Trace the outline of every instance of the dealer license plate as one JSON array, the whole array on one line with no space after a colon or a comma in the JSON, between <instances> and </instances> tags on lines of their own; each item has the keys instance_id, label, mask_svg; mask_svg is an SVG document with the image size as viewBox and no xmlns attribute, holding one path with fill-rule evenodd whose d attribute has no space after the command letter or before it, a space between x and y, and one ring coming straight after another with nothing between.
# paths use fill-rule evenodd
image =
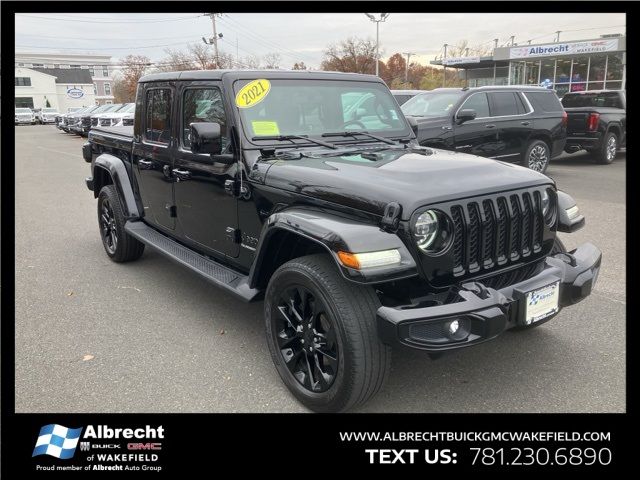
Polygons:
<instances>
[{"instance_id":1,"label":"dealer license plate","mask_svg":"<svg viewBox=\"0 0 640 480\"><path fill-rule=\"evenodd\" d=\"M526 305L524 322L528 325L544 319L556 313L559 308L559 281L535 290L531 291L526 294Z\"/></svg>"}]
</instances>

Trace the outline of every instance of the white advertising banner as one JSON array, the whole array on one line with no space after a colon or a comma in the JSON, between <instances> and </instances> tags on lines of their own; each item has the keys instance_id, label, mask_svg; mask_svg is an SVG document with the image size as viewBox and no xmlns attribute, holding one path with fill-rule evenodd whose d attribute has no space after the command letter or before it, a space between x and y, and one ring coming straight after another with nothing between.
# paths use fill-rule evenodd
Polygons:
<instances>
[{"instance_id":1,"label":"white advertising banner","mask_svg":"<svg viewBox=\"0 0 640 480\"><path fill-rule=\"evenodd\" d=\"M469 57L450 57L442 59L442 65L455 65L471 63L480 63L480 56L471 56Z\"/></svg>"},{"instance_id":2,"label":"white advertising banner","mask_svg":"<svg viewBox=\"0 0 640 480\"><path fill-rule=\"evenodd\" d=\"M573 55L594 53L616 51L619 49L619 39L606 39L576 42L557 43L544 45L515 47L510 49L510 59L516 59L538 57L564 55Z\"/></svg>"}]
</instances>

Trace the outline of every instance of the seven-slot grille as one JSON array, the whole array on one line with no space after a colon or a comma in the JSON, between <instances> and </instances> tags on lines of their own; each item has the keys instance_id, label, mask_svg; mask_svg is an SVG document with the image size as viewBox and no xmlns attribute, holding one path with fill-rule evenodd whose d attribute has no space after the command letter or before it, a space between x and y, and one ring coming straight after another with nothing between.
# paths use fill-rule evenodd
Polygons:
<instances>
[{"instance_id":1,"label":"seven-slot grille","mask_svg":"<svg viewBox=\"0 0 640 480\"><path fill-rule=\"evenodd\" d=\"M455 276L487 270L519 261L541 251L542 247L544 220L541 209L541 195L539 191L523 191L485 199L476 199L451 206L450 211L454 226L452 252Z\"/></svg>"}]
</instances>

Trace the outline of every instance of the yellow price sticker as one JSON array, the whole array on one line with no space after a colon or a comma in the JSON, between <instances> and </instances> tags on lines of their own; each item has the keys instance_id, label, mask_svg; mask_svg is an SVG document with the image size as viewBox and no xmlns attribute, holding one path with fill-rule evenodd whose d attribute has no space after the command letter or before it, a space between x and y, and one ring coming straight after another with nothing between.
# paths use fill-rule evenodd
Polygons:
<instances>
[{"instance_id":1,"label":"yellow price sticker","mask_svg":"<svg viewBox=\"0 0 640 480\"><path fill-rule=\"evenodd\" d=\"M255 136L267 136L278 135L280 134L279 129L277 122L273 121L252 121L252 126Z\"/></svg>"},{"instance_id":2,"label":"yellow price sticker","mask_svg":"<svg viewBox=\"0 0 640 480\"><path fill-rule=\"evenodd\" d=\"M261 102L269 93L271 86L270 81L266 79L259 79L252 81L240 89L235 98L236 106L240 108L250 108Z\"/></svg>"}]
</instances>

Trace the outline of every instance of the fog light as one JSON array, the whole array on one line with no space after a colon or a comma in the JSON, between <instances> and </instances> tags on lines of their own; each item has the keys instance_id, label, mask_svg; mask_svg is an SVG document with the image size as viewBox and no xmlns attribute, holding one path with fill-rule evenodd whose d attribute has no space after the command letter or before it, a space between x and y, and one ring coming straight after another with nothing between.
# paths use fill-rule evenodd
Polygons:
<instances>
[{"instance_id":1,"label":"fog light","mask_svg":"<svg viewBox=\"0 0 640 480\"><path fill-rule=\"evenodd\" d=\"M453 320L455 321L450 322L448 328L449 334L451 335L455 335L459 328L459 321L457 320Z\"/></svg>"},{"instance_id":2,"label":"fog light","mask_svg":"<svg viewBox=\"0 0 640 480\"><path fill-rule=\"evenodd\" d=\"M457 318L444 323L444 332L447 337L451 340L458 341L466 339L470 333L470 321L465 318Z\"/></svg>"}]
</instances>

